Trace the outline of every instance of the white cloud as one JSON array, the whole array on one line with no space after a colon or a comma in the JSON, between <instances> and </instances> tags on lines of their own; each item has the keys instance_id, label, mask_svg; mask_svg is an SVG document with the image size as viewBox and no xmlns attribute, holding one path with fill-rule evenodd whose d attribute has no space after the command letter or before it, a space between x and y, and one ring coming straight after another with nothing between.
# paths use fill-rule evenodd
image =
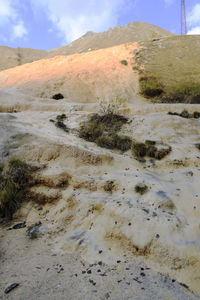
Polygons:
<instances>
[{"instance_id":1,"label":"white cloud","mask_svg":"<svg viewBox=\"0 0 200 300\"><path fill-rule=\"evenodd\" d=\"M118 15L125 4L125 0L86 0L88 1L79 0L31 0L32 5L35 9L36 5L40 10L42 7L44 12L45 11L49 19L53 24L59 32L61 32L64 38L65 42L69 42L76 39L85 33L90 30L97 31L107 30L109 27L117 25Z\"/></svg>"},{"instance_id":2,"label":"white cloud","mask_svg":"<svg viewBox=\"0 0 200 300\"><path fill-rule=\"evenodd\" d=\"M16 1L8 0L0 0L0 25L5 23L9 22L10 18L11 20L15 20L17 16L17 13L12 3Z\"/></svg>"},{"instance_id":3,"label":"white cloud","mask_svg":"<svg viewBox=\"0 0 200 300\"><path fill-rule=\"evenodd\" d=\"M28 34L27 30L25 27L20 15L20 4L21 6L20 0L0 0L0 31L4 31L4 35L0 34L0 41L5 42L5 33L6 35L6 40L13 39L20 39L24 37L24 36Z\"/></svg>"},{"instance_id":4,"label":"white cloud","mask_svg":"<svg viewBox=\"0 0 200 300\"><path fill-rule=\"evenodd\" d=\"M27 29L26 29L22 20L20 20L19 23L13 26L13 31L12 35L14 39L18 38L22 38L28 34Z\"/></svg>"},{"instance_id":5,"label":"white cloud","mask_svg":"<svg viewBox=\"0 0 200 300\"><path fill-rule=\"evenodd\" d=\"M189 28L190 28L188 32L188 34L200 34L200 4L196 4L193 8L189 15L188 20Z\"/></svg>"},{"instance_id":6,"label":"white cloud","mask_svg":"<svg viewBox=\"0 0 200 300\"><path fill-rule=\"evenodd\" d=\"M195 27L190 30L189 30L187 34L190 35L200 35L200 26L196 26L198 27Z\"/></svg>"}]
</instances>

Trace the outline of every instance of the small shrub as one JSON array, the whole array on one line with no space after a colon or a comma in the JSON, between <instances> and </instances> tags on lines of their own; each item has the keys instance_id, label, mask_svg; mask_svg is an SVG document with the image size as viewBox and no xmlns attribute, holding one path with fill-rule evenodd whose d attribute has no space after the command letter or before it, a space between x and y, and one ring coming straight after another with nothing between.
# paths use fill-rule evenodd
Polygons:
<instances>
[{"instance_id":1,"label":"small shrub","mask_svg":"<svg viewBox=\"0 0 200 300\"><path fill-rule=\"evenodd\" d=\"M171 148L169 145L167 148L163 148L159 149L159 148L155 146L157 142L148 140L143 143L133 142L131 147L133 155L137 158L141 158L146 156L160 160L170 153L172 149Z\"/></svg>"},{"instance_id":2,"label":"small shrub","mask_svg":"<svg viewBox=\"0 0 200 300\"><path fill-rule=\"evenodd\" d=\"M156 151L155 150L154 158L158 160L161 160L162 159L171 152L171 147L169 147L165 149L160 149Z\"/></svg>"},{"instance_id":3,"label":"small shrub","mask_svg":"<svg viewBox=\"0 0 200 300\"><path fill-rule=\"evenodd\" d=\"M128 119L124 116L112 113L108 113L101 115L97 114L93 114L89 119L89 120L81 124L79 131L79 137L83 138L88 141L95 142L98 146L110 149L118 149L123 151L127 151L131 146L131 138L124 136L120 136L116 134L121 128L124 124L128 122Z\"/></svg>"},{"instance_id":4,"label":"small shrub","mask_svg":"<svg viewBox=\"0 0 200 300\"><path fill-rule=\"evenodd\" d=\"M175 208L175 204L170 200L168 201L167 201L161 204L160 207L161 207L165 208L169 210L173 210Z\"/></svg>"},{"instance_id":5,"label":"small shrub","mask_svg":"<svg viewBox=\"0 0 200 300\"><path fill-rule=\"evenodd\" d=\"M69 128L62 122L64 121L56 121L55 126L65 131L65 132L69 132Z\"/></svg>"},{"instance_id":6,"label":"small shrub","mask_svg":"<svg viewBox=\"0 0 200 300\"><path fill-rule=\"evenodd\" d=\"M62 115L58 115L56 118L57 121L63 121L67 118L65 114L60 114Z\"/></svg>"},{"instance_id":7,"label":"small shrub","mask_svg":"<svg viewBox=\"0 0 200 300\"><path fill-rule=\"evenodd\" d=\"M58 93L54 95L53 94L52 99L57 100L64 99L64 96L60 93Z\"/></svg>"},{"instance_id":8,"label":"small shrub","mask_svg":"<svg viewBox=\"0 0 200 300\"><path fill-rule=\"evenodd\" d=\"M146 155L152 158L156 158L157 148L157 147L149 145L147 149Z\"/></svg>"},{"instance_id":9,"label":"small shrub","mask_svg":"<svg viewBox=\"0 0 200 300\"><path fill-rule=\"evenodd\" d=\"M197 119L200 118L200 112L196 112L196 110L193 114L193 118Z\"/></svg>"},{"instance_id":10,"label":"small shrub","mask_svg":"<svg viewBox=\"0 0 200 300\"><path fill-rule=\"evenodd\" d=\"M190 116L187 110L183 110L180 114L181 117L185 118L189 118Z\"/></svg>"},{"instance_id":11,"label":"small shrub","mask_svg":"<svg viewBox=\"0 0 200 300\"><path fill-rule=\"evenodd\" d=\"M6 187L7 188L2 191L0 191L0 215L5 218L12 219L12 217L16 210L19 208L21 200L20 194L15 185L14 184L10 184L10 185Z\"/></svg>"},{"instance_id":12,"label":"small shrub","mask_svg":"<svg viewBox=\"0 0 200 300\"><path fill-rule=\"evenodd\" d=\"M153 98L161 95L164 91L163 85L160 82L156 75L152 74L148 74L150 75L145 75L140 77L139 81L140 87L140 93L145 97L149 98Z\"/></svg>"},{"instance_id":13,"label":"small shrub","mask_svg":"<svg viewBox=\"0 0 200 300\"><path fill-rule=\"evenodd\" d=\"M101 135L101 136L97 138L96 142L98 146L110 149L114 149L115 147L115 138L113 136L105 135Z\"/></svg>"},{"instance_id":14,"label":"small shrub","mask_svg":"<svg viewBox=\"0 0 200 300\"><path fill-rule=\"evenodd\" d=\"M175 112L168 112L168 115L172 115L179 116L179 114Z\"/></svg>"},{"instance_id":15,"label":"small shrub","mask_svg":"<svg viewBox=\"0 0 200 300\"><path fill-rule=\"evenodd\" d=\"M145 194L148 190L148 186L145 184L137 184L135 187L135 192L141 194L141 195Z\"/></svg>"},{"instance_id":16,"label":"small shrub","mask_svg":"<svg viewBox=\"0 0 200 300\"><path fill-rule=\"evenodd\" d=\"M111 193L112 193L112 192L115 187L115 185L113 181L107 181L104 185L103 187L106 192Z\"/></svg>"},{"instance_id":17,"label":"small shrub","mask_svg":"<svg viewBox=\"0 0 200 300\"><path fill-rule=\"evenodd\" d=\"M55 123L55 120L51 119L49 121L53 123Z\"/></svg>"},{"instance_id":18,"label":"small shrub","mask_svg":"<svg viewBox=\"0 0 200 300\"><path fill-rule=\"evenodd\" d=\"M115 138L115 148L116 148L122 151L129 151L127 150L131 149L132 142L131 138L126 136L122 136L116 135Z\"/></svg>"},{"instance_id":19,"label":"small shrub","mask_svg":"<svg viewBox=\"0 0 200 300\"><path fill-rule=\"evenodd\" d=\"M102 124L96 122L88 121L90 122L86 122L82 124L81 125L79 131L79 137L80 137L86 140L91 142L95 142L103 133L104 132Z\"/></svg>"},{"instance_id":20,"label":"small shrub","mask_svg":"<svg viewBox=\"0 0 200 300\"><path fill-rule=\"evenodd\" d=\"M13 158L6 165L1 167L0 178L1 176L0 189L0 216L11 219L14 213L19 207L22 202L26 196L26 188L29 184L29 169L28 165L19 159Z\"/></svg>"},{"instance_id":21,"label":"small shrub","mask_svg":"<svg viewBox=\"0 0 200 300\"><path fill-rule=\"evenodd\" d=\"M146 145L143 143L133 142L132 145L132 152L134 155L135 156L139 158L142 157L146 156L147 150Z\"/></svg>"},{"instance_id":22,"label":"small shrub","mask_svg":"<svg viewBox=\"0 0 200 300\"><path fill-rule=\"evenodd\" d=\"M198 150L200 150L200 143L196 144L195 145Z\"/></svg>"},{"instance_id":23,"label":"small shrub","mask_svg":"<svg viewBox=\"0 0 200 300\"><path fill-rule=\"evenodd\" d=\"M146 140L145 143L146 145L151 146L152 146L156 145L156 141L148 140Z\"/></svg>"},{"instance_id":24,"label":"small shrub","mask_svg":"<svg viewBox=\"0 0 200 300\"><path fill-rule=\"evenodd\" d=\"M121 62L120 60L121 64L127 66L128 64L127 60L121 60Z\"/></svg>"}]
</instances>

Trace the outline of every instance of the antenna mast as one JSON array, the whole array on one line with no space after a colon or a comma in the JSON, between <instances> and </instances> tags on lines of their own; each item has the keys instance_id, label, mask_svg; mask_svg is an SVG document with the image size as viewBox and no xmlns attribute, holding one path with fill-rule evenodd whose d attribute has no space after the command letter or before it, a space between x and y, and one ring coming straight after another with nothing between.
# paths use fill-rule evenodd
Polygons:
<instances>
[{"instance_id":1,"label":"antenna mast","mask_svg":"<svg viewBox=\"0 0 200 300\"><path fill-rule=\"evenodd\" d=\"M186 35L187 33L187 26L186 15L186 11L185 0L181 0L181 35Z\"/></svg>"}]
</instances>

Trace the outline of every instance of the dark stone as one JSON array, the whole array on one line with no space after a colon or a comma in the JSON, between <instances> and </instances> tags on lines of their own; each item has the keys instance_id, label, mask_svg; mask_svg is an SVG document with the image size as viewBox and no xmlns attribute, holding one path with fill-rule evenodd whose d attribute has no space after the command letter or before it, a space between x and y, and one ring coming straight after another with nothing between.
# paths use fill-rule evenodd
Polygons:
<instances>
[{"instance_id":1,"label":"dark stone","mask_svg":"<svg viewBox=\"0 0 200 300\"><path fill-rule=\"evenodd\" d=\"M19 283L14 283L12 284L5 289L4 293L7 294L9 293L14 289L19 286Z\"/></svg>"},{"instance_id":2,"label":"dark stone","mask_svg":"<svg viewBox=\"0 0 200 300\"><path fill-rule=\"evenodd\" d=\"M65 97L60 93L53 95L52 99L57 100L63 99Z\"/></svg>"},{"instance_id":3,"label":"dark stone","mask_svg":"<svg viewBox=\"0 0 200 300\"><path fill-rule=\"evenodd\" d=\"M26 223L24 220L24 222L16 224L12 227L10 228L7 229L9 230L18 229L25 228L26 227Z\"/></svg>"}]
</instances>

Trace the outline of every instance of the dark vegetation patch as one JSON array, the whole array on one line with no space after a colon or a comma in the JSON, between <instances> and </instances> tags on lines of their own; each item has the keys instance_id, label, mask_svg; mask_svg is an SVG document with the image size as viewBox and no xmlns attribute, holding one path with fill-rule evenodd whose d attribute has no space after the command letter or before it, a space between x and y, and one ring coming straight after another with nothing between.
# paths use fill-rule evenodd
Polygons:
<instances>
[{"instance_id":1,"label":"dark vegetation patch","mask_svg":"<svg viewBox=\"0 0 200 300\"><path fill-rule=\"evenodd\" d=\"M165 94L163 97L163 102L170 103L183 103L200 104L200 84L193 82L183 82L185 83L177 84L166 90Z\"/></svg>"},{"instance_id":2,"label":"dark vegetation patch","mask_svg":"<svg viewBox=\"0 0 200 300\"><path fill-rule=\"evenodd\" d=\"M164 86L164 85L156 74L152 74L151 73L147 74L144 74L140 76L139 81L140 88L140 92L144 97L153 99L159 101L163 103L181 103L200 104L200 85L199 83L191 82L185 82L176 84L169 87Z\"/></svg>"},{"instance_id":3,"label":"dark vegetation patch","mask_svg":"<svg viewBox=\"0 0 200 300\"><path fill-rule=\"evenodd\" d=\"M56 127L61 129L65 131L65 132L69 132L69 128L64 124L64 120L67 118L65 114L60 114L62 115L58 115L56 118L56 121L52 119L48 120L53 123L54 123Z\"/></svg>"},{"instance_id":4,"label":"dark vegetation patch","mask_svg":"<svg viewBox=\"0 0 200 300\"><path fill-rule=\"evenodd\" d=\"M148 98L152 98L160 96L164 91L164 88L157 76L153 74L148 74L150 75L144 75L139 78L140 90L140 92L144 97Z\"/></svg>"},{"instance_id":5,"label":"dark vegetation patch","mask_svg":"<svg viewBox=\"0 0 200 300\"><path fill-rule=\"evenodd\" d=\"M128 64L127 60L121 60L121 62L120 60L121 64L127 66Z\"/></svg>"},{"instance_id":6,"label":"dark vegetation patch","mask_svg":"<svg viewBox=\"0 0 200 300\"><path fill-rule=\"evenodd\" d=\"M79 136L84 139L91 142L95 142L98 146L110 149L118 149L122 151L128 151L131 147L131 139L126 136L119 136L116 132L120 131L121 127L128 122L128 119L124 116L112 113L108 113L102 115L96 114L92 115L88 120L80 125Z\"/></svg>"},{"instance_id":7,"label":"dark vegetation patch","mask_svg":"<svg viewBox=\"0 0 200 300\"><path fill-rule=\"evenodd\" d=\"M135 187L135 192L141 194L141 195L145 194L148 190L148 186L146 184L140 183L142 184L137 184Z\"/></svg>"},{"instance_id":8,"label":"dark vegetation patch","mask_svg":"<svg viewBox=\"0 0 200 300\"><path fill-rule=\"evenodd\" d=\"M27 195L26 191L29 186L31 182L31 178L30 174L31 170L29 166L24 162L18 159L13 158L7 163L3 166L1 164L0 173L0 215L1 217L11 219L15 211L19 208L21 203L26 199Z\"/></svg>"},{"instance_id":9,"label":"dark vegetation patch","mask_svg":"<svg viewBox=\"0 0 200 300\"><path fill-rule=\"evenodd\" d=\"M200 112L198 112L196 111L190 114L187 110L183 110L180 114L176 112L168 112L169 115L173 115L178 116L185 118L192 118L196 119L200 118Z\"/></svg>"},{"instance_id":10,"label":"dark vegetation patch","mask_svg":"<svg viewBox=\"0 0 200 300\"><path fill-rule=\"evenodd\" d=\"M57 100L64 99L64 96L60 93L58 93L54 95L53 94L52 99Z\"/></svg>"},{"instance_id":11,"label":"dark vegetation patch","mask_svg":"<svg viewBox=\"0 0 200 300\"><path fill-rule=\"evenodd\" d=\"M198 150L200 150L200 143L198 143L195 145Z\"/></svg>"},{"instance_id":12,"label":"dark vegetation patch","mask_svg":"<svg viewBox=\"0 0 200 300\"><path fill-rule=\"evenodd\" d=\"M172 149L171 148L170 146L163 145L155 146L158 144L154 141L150 141L148 140L144 143L132 142L132 151L133 155L137 158L142 158L146 156L159 160L160 160L170 153Z\"/></svg>"}]
</instances>

